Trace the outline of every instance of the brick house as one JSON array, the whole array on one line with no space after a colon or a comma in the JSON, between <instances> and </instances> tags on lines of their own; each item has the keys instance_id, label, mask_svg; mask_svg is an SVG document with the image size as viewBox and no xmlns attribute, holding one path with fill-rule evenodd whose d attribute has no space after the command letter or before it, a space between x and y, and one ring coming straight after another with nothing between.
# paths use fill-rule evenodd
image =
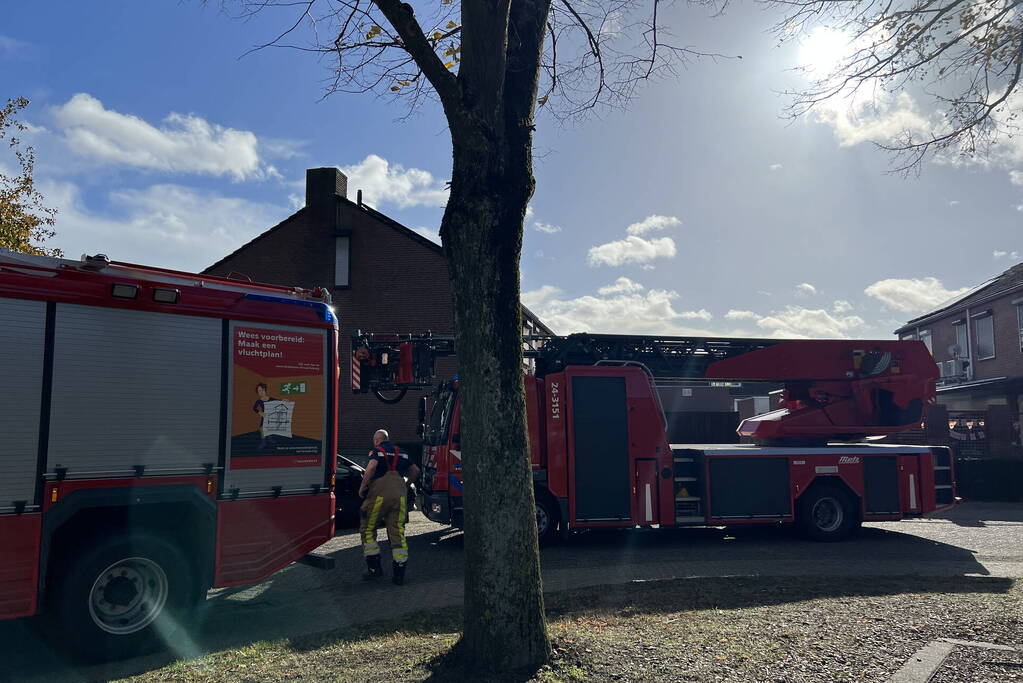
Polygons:
<instances>
[{"instance_id":1,"label":"brick house","mask_svg":"<svg viewBox=\"0 0 1023 683\"><path fill-rule=\"evenodd\" d=\"M340 385L340 449L354 456L365 455L374 429L386 427L396 442L416 442L417 402L413 394L394 406L382 403L370 394L352 395L346 370L350 352L350 337L354 330L403 333L428 331L453 332L454 322L452 295L445 258L439 245L361 202L361 191L354 202L348 198L347 177L337 168L319 168L306 171L306 200L303 208L206 269L204 273L226 276L233 272L246 275L257 281L305 287L330 287L339 320L342 375ZM525 334L553 334L541 321L523 307L523 324ZM438 381L456 375L456 358L447 358L437 363Z\"/></svg>"},{"instance_id":2,"label":"brick house","mask_svg":"<svg viewBox=\"0 0 1023 683\"><path fill-rule=\"evenodd\" d=\"M947 410L949 419L984 423L984 439L1007 445L1020 442L1020 416L1023 411L1023 263L1017 265L934 310L909 321L896 331L901 339L922 339L932 353L941 373L938 389L938 403Z\"/></svg>"}]
</instances>

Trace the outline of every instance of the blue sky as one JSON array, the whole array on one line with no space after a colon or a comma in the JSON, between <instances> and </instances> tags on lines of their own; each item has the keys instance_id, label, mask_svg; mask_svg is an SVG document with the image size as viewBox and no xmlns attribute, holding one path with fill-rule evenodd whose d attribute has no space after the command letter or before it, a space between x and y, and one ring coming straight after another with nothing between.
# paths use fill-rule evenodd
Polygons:
<instances>
[{"instance_id":1,"label":"blue sky","mask_svg":"<svg viewBox=\"0 0 1023 683\"><path fill-rule=\"evenodd\" d=\"M768 30L778 18L750 4L731 5L723 16L679 3L663 18L684 45L744 58L690 63L677 77L643 86L627 111L603 111L588 120L563 124L541 113L536 140L538 187L527 224L522 263L524 301L558 331L705 333L759 336L887 337L899 323L1019 262L1023 196L1023 147L1011 142L1002 155L986 164L950 160L925 165L919 179L886 174L891 160L869 143L930 114L924 102L896 97L872 114L838 105L794 121L782 117L788 100L778 93L801 82L791 67L819 57L830 36L780 46ZM336 165L350 173L350 193L361 188L368 203L423 234L436 234L450 168L450 145L438 107L428 105L412 116L388 97L337 95L321 99L329 67L308 54L280 49L244 54L251 46L273 37L287 19L283 10L240 22L200 2L10 3L0 30L0 96L32 99L26 118L37 154L37 180L49 203L59 208L54 244L73 257L83 252L184 269L202 269L301 206L305 168ZM14 159L0 155L0 164L10 169Z\"/></svg>"}]
</instances>

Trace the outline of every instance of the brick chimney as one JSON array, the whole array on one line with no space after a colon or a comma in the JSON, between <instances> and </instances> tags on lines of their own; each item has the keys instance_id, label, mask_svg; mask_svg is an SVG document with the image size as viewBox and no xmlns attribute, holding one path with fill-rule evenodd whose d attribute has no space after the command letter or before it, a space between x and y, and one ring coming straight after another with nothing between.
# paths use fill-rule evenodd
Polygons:
<instances>
[{"instance_id":1,"label":"brick chimney","mask_svg":"<svg viewBox=\"0 0 1023 683\"><path fill-rule=\"evenodd\" d=\"M332 201L335 195L347 198L347 177L338 169L334 167L307 169L306 174L306 205L311 207Z\"/></svg>"},{"instance_id":2,"label":"brick chimney","mask_svg":"<svg viewBox=\"0 0 1023 683\"><path fill-rule=\"evenodd\" d=\"M336 200L338 196L347 198L347 176L335 167L306 169L306 207L316 221L327 222L332 228L337 224L338 204Z\"/></svg>"}]
</instances>

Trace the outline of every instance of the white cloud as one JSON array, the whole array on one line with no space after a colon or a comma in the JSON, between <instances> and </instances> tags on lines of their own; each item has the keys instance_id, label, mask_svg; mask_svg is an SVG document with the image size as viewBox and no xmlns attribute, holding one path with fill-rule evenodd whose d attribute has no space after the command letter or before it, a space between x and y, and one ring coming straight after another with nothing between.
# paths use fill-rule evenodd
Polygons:
<instances>
[{"instance_id":1,"label":"white cloud","mask_svg":"<svg viewBox=\"0 0 1023 683\"><path fill-rule=\"evenodd\" d=\"M552 285L543 285L539 289L522 292L520 298L522 303L531 309L540 305L553 299L562 293L561 289Z\"/></svg>"},{"instance_id":2,"label":"white cloud","mask_svg":"<svg viewBox=\"0 0 1023 683\"><path fill-rule=\"evenodd\" d=\"M618 37L623 29L626 18L622 10L616 8L605 15L598 28L598 33L601 38L610 40Z\"/></svg>"},{"instance_id":3,"label":"white cloud","mask_svg":"<svg viewBox=\"0 0 1023 683\"><path fill-rule=\"evenodd\" d=\"M919 143L951 133L954 123L934 97L929 97L921 103L906 91L890 92L880 88L857 88L855 82L844 79L842 66L856 61L855 50L871 51L871 46L882 44L891 39L880 26L861 35L851 43L847 34L819 27L809 33L809 42L815 44L808 55L814 59L804 61L821 61L831 68L807 69L812 81L826 83L824 90L838 93L811 108L808 115L818 122L830 125L842 147L868 142L899 147L909 142ZM1023 92L1015 90L991 112L990 130L997 132L990 148L982 140L979 149L971 147L976 141L973 136L959 136L949 148L937 152L933 158L935 163L1005 169L1014 185L1023 185L1023 139L1018 134L1018 113L1023 107ZM1005 93L996 91L989 95L993 103Z\"/></svg>"},{"instance_id":4,"label":"white cloud","mask_svg":"<svg viewBox=\"0 0 1023 683\"><path fill-rule=\"evenodd\" d=\"M773 172L776 172L783 169L783 165L780 163L774 163L769 166L769 170Z\"/></svg>"},{"instance_id":5,"label":"white cloud","mask_svg":"<svg viewBox=\"0 0 1023 683\"><path fill-rule=\"evenodd\" d=\"M378 205L393 204L402 209L415 206L428 206L439 207L446 204L449 192L444 186L444 182L435 179L430 172L416 168L407 169L397 164L392 164L378 155L370 154L361 162L355 165L340 168L348 177L349 194L353 194L358 190L363 190L365 202Z\"/></svg>"},{"instance_id":6,"label":"white cloud","mask_svg":"<svg viewBox=\"0 0 1023 683\"><path fill-rule=\"evenodd\" d=\"M646 288L642 285L626 277L619 277L613 284L598 288L599 295L605 295L621 293L632 293L640 291Z\"/></svg>"},{"instance_id":7,"label":"white cloud","mask_svg":"<svg viewBox=\"0 0 1023 683\"><path fill-rule=\"evenodd\" d=\"M588 253L588 262L591 267L604 265L617 266L633 263L639 264L647 262L657 258L673 258L676 254L676 247L674 241L668 237L647 240L635 235L630 235L623 239L592 247Z\"/></svg>"},{"instance_id":8,"label":"white cloud","mask_svg":"<svg viewBox=\"0 0 1023 683\"><path fill-rule=\"evenodd\" d=\"M672 216L651 215L639 222L631 224L626 228L627 235L641 235L654 230L662 230L681 225L681 221L676 217Z\"/></svg>"},{"instance_id":9,"label":"white cloud","mask_svg":"<svg viewBox=\"0 0 1023 683\"><path fill-rule=\"evenodd\" d=\"M678 292L663 290L649 290L642 292L613 292L609 295L566 298L562 290L549 284L538 289L522 293L522 302L561 335L577 332L696 335L716 334L707 330L687 326L684 321L688 319L706 320L711 316L705 310L680 312L675 310L673 304L679 297Z\"/></svg>"},{"instance_id":10,"label":"white cloud","mask_svg":"<svg viewBox=\"0 0 1023 683\"><path fill-rule=\"evenodd\" d=\"M753 311L745 310L730 309L725 315L724 317L729 320L755 320L760 318L761 316Z\"/></svg>"},{"instance_id":11,"label":"white cloud","mask_svg":"<svg viewBox=\"0 0 1023 683\"><path fill-rule=\"evenodd\" d=\"M906 279L892 278L877 281L866 288L864 292L889 307L906 313L921 312L934 308L954 297L964 294L970 288L964 288L953 290L946 289L939 280L932 276L918 279Z\"/></svg>"},{"instance_id":12,"label":"white cloud","mask_svg":"<svg viewBox=\"0 0 1023 683\"><path fill-rule=\"evenodd\" d=\"M809 309L795 305L790 305L764 316L750 310L732 309L725 314L726 319L735 321L746 320L754 321L759 329L776 338L846 338L854 335L865 324L863 319L854 315L841 315L851 308L843 308L842 304L848 305L847 301L836 301L831 312L821 309Z\"/></svg>"},{"instance_id":13,"label":"white cloud","mask_svg":"<svg viewBox=\"0 0 1023 683\"><path fill-rule=\"evenodd\" d=\"M853 309L852 305L849 301L845 300L834 300L832 307L832 311L837 314L847 313Z\"/></svg>"},{"instance_id":14,"label":"white cloud","mask_svg":"<svg viewBox=\"0 0 1023 683\"><path fill-rule=\"evenodd\" d=\"M679 317L685 319L698 319L708 321L712 319L713 315L705 309L701 309L697 311L685 311L679 314Z\"/></svg>"},{"instance_id":15,"label":"white cloud","mask_svg":"<svg viewBox=\"0 0 1023 683\"><path fill-rule=\"evenodd\" d=\"M413 228L413 231L419 234L437 244L441 244L441 238L439 232L439 230L426 227Z\"/></svg>"},{"instance_id":16,"label":"white cloud","mask_svg":"<svg viewBox=\"0 0 1023 683\"><path fill-rule=\"evenodd\" d=\"M796 286L796 294L799 296L809 296L817 294L817 289L812 284L803 282Z\"/></svg>"},{"instance_id":17,"label":"white cloud","mask_svg":"<svg viewBox=\"0 0 1023 683\"><path fill-rule=\"evenodd\" d=\"M5 58L16 57L24 55L30 48L29 44L5 35L0 35L0 58Z\"/></svg>"},{"instance_id":18,"label":"white cloud","mask_svg":"<svg viewBox=\"0 0 1023 683\"><path fill-rule=\"evenodd\" d=\"M86 93L75 94L67 103L53 108L52 114L67 146L75 154L91 164L117 166L176 173L191 173L230 177L238 181L252 178L279 177L275 169L261 159L259 141L254 133L220 126L195 115L170 113L159 128L138 117L106 109L99 100Z\"/></svg>"},{"instance_id":19,"label":"white cloud","mask_svg":"<svg viewBox=\"0 0 1023 683\"><path fill-rule=\"evenodd\" d=\"M935 122L920 112L917 103L908 93L903 92L895 95L882 91L864 91L846 96L837 96L822 103L814 109L815 120L832 126L840 146L847 147L866 142L890 143L907 131L917 135L926 135L935 129Z\"/></svg>"},{"instance_id":20,"label":"white cloud","mask_svg":"<svg viewBox=\"0 0 1023 683\"><path fill-rule=\"evenodd\" d=\"M546 255L542 249L537 249L534 254L534 257L539 260L552 261L556 260L555 257Z\"/></svg>"},{"instance_id":21,"label":"white cloud","mask_svg":"<svg viewBox=\"0 0 1023 683\"><path fill-rule=\"evenodd\" d=\"M770 292L765 290L757 290L757 294L765 296L772 296L774 295Z\"/></svg>"},{"instance_id":22,"label":"white cloud","mask_svg":"<svg viewBox=\"0 0 1023 683\"><path fill-rule=\"evenodd\" d=\"M993 254L993 258L997 260L1002 258L1007 257L1012 260L1016 260L1019 259L1019 251L1007 251L995 250L991 253Z\"/></svg>"},{"instance_id":23,"label":"white cloud","mask_svg":"<svg viewBox=\"0 0 1023 683\"><path fill-rule=\"evenodd\" d=\"M228 197L171 184L158 184L139 190L118 190L108 194L109 212L98 212L85 205L78 187L70 182L43 182L39 184L48 204L58 209L55 227L58 235L47 244L62 249L68 257L74 258L83 253L105 253L112 259L193 271L205 268L278 222L288 214L287 207L255 202L248 199Z\"/></svg>"},{"instance_id":24,"label":"white cloud","mask_svg":"<svg viewBox=\"0 0 1023 683\"><path fill-rule=\"evenodd\" d=\"M543 233L552 234L558 233L562 231L562 228L560 226L548 224L539 221L535 221L533 225L535 230Z\"/></svg>"},{"instance_id":25,"label":"white cloud","mask_svg":"<svg viewBox=\"0 0 1023 683\"><path fill-rule=\"evenodd\" d=\"M834 315L822 309L810 309L790 305L757 320L757 325L770 333L770 336L781 338L846 338L851 336L866 323L861 317L853 315L848 316Z\"/></svg>"}]
</instances>

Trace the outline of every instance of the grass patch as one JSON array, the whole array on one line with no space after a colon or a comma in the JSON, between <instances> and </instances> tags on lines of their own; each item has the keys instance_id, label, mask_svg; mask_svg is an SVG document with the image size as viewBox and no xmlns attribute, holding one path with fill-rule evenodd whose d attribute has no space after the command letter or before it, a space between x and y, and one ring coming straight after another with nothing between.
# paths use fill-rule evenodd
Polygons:
<instances>
[{"instance_id":1,"label":"grass patch","mask_svg":"<svg viewBox=\"0 0 1023 683\"><path fill-rule=\"evenodd\" d=\"M973 577L930 578L910 577L829 578L825 577L691 579L637 583L571 591L547 596L549 628L554 650L552 663L534 674L532 680L548 683L589 680L796 681L883 681L928 640L945 637L1023 644L1019 609L1023 586L1008 579ZM213 683L232 681L306 681L481 680L450 655L461 625L461 610L450 608L302 638L258 643L167 666L126 680L141 683L169 681Z\"/></svg>"}]
</instances>

